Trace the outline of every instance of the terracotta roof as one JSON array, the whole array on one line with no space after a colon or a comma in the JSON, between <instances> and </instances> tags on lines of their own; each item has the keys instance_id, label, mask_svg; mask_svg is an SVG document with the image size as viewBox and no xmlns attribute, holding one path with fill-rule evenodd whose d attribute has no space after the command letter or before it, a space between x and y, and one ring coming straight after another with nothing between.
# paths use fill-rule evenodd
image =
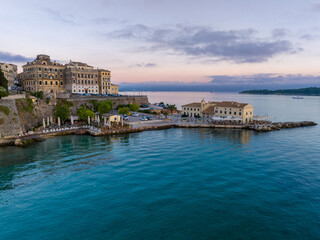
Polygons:
<instances>
[{"instance_id":1,"label":"terracotta roof","mask_svg":"<svg viewBox=\"0 0 320 240\"><path fill-rule=\"evenodd\" d=\"M234 108L243 108L247 106L248 105L250 104L246 103L240 103L232 101L224 101L220 102L208 102L211 104L215 104L215 106L219 107Z\"/></svg>"},{"instance_id":2,"label":"terracotta roof","mask_svg":"<svg viewBox=\"0 0 320 240\"><path fill-rule=\"evenodd\" d=\"M199 107L200 108L201 107L201 103L195 102L194 103L190 103L185 105L182 105L182 107Z\"/></svg>"},{"instance_id":3,"label":"terracotta roof","mask_svg":"<svg viewBox=\"0 0 320 240\"><path fill-rule=\"evenodd\" d=\"M209 114L215 114L215 106L209 106L209 107L202 111L202 113Z\"/></svg>"}]
</instances>

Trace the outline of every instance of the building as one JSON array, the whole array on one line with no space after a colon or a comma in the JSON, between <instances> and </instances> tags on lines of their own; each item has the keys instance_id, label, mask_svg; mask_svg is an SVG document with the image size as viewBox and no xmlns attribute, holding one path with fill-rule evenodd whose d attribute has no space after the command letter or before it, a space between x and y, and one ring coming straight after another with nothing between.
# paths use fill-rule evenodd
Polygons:
<instances>
[{"instance_id":1,"label":"building","mask_svg":"<svg viewBox=\"0 0 320 240\"><path fill-rule=\"evenodd\" d=\"M5 77L8 81L8 85L9 91L17 82L17 65L6 63L4 63L0 62L0 68L4 74Z\"/></svg>"},{"instance_id":2,"label":"building","mask_svg":"<svg viewBox=\"0 0 320 240\"><path fill-rule=\"evenodd\" d=\"M248 122L253 120L253 106L247 103L240 103L232 101L212 102L206 103L203 99L200 103L193 103L187 104L182 106L182 114L192 117L202 117L213 118L221 120L234 120L244 122Z\"/></svg>"},{"instance_id":3,"label":"building","mask_svg":"<svg viewBox=\"0 0 320 240\"><path fill-rule=\"evenodd\" d=\"M85 63L77 62L70 61L68 64L65 64L65 71L66 87L66 91L69 93L82 93L99 94L99 83L98 70L91 66Z\"/></svg>"},{"instance_id":4,"label":"building","mask_svg":"<svg viewBox=\"0 0 320 240\"><path fill-rule=\"evenodd\" d=\"M98 68L99 88L99 94L111 94L111 72L109 70L99 69Z\"/></svg>"},{"instance_id":5,"label":"building","mask_svg":"<svg viewBox=\"0 0 320 240\"><path fill-rule=\"evenodd\" d=\"M119 85L111 84L111 90L110 94L119 94Z\"/></svg>"},{"instance_id":6,"label":"building","mask_svg":"<svg viewBox=\"0 0 320 240\"><path fill-rule=\"evenodd\" d=\"M19 79L24 89L23 90L36 92L37 91L49 92L56 93L65 91L64 76L64 66L56 61L51 61L50 56L42 54L39 54L35 60L26 64L22 66L23 72L19 75Z\"/></svg>"},{"instance_id":7,"label":"building","mask_svg":"<svg viewBox=\"0 0 320 240\"><path fill-rule=\"evenodd\" d=\"M201 107L201 103L195 102L193 103L187 104L182 106L182 111L183 115L193 117L202 117Z\"/></svg>"}]
</instances>

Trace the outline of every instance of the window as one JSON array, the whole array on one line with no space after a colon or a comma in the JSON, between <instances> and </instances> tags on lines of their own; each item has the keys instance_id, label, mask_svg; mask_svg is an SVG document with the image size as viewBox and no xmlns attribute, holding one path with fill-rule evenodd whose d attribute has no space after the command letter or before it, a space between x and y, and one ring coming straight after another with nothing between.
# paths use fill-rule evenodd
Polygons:
<instances>
[{"instance_id":1,"label":"window","mask_svg":"<svg viewBox=\"0 0 320 240\"><path fill-rule=\"evenodd\" d=\"M55 78L58 78L58 75L55 75Z\"/></svg>"},{"instance_id":2,"label":"window","mask_svg":"<svg viewBox=\"0 0 320 240\"><path fill-rule=\"evenodd\" d=\"M39 85L42 85L42 81L39 81Z\"/></svg>"},{"instance_id":3,"label":"window","mask_svg":"<svg viewBox=\"0 0 320 240\"><path fill-rule=\"evenodd\" d=\"M41 68L37 69L40 71L41 71Z\"/></svg>"},{"instance_id":4,"label":"window","mask_svg":"<svg viewBox=\"0 0 320 240\"><path fill-rule=\"evenodd\" d=\"M226 114L227 114L227 111L223 112Z\"/></svg>"},{"instance_id":5,"label":"window","mask_svg":"<svg viewBox=\"0 0 320 240\"><path fill-rule=\"evenodd\" d=\"M241 112L239 112L239 115L241 115Z\"/></svg>"},{"instance_id":6,"label":"window","mask_svg":"<svg viewBox=\"0 0 320 240\"><path fill-rule=\"evenodd\" d=\"M60 85L63 85L63 81L62 82L61 80Z\"/></svg>"},{"instance_id":7,"label":"window","mask_svg":"<svg viewBox=\"0 0 320 240\"><path fill-rule=\"evenodd\" d=\"M231 110L229 113L230 114L232 114Z\"/></svg>"},{"instance_id":8,"label":"window","mask_svg":"<svg viewBox=\"0 0 320 240\"><path fill-rule=\"evenodd\" d=\"M43 77L42 76L42 74L39 74L39 78Z\"/></svg>"},{"instance_id":9,"label":"window","mask_svg":"<svg viewBox=\"0 0 320 240\"><path fill-rule=\"evenodd\" d=\"M74 81L73 79L73 83L76 83L75 79Z\"/></svg>"},{"instance_id":10,"label":"window","mask_svg":"<svg viewBox=\"0 0 320 240\"><path fill-rule=\"evenodd\" d=\"M53 85L53 83L54 82L50 81L50 85Z\"/></svg>"},{"instance_id":11,"label":"window","mask_svg":"<svg viewBox=\"0 0 320 240\"><path fill-rule=\"evenodd\" d=\"M236 112L234 112L234 115L236 115Z\"/></svg>"},{"instance_id":12,"label":"window","mask_svg":"<svg viewBox=\"0 0 320 240\"><path fill-rule=\"evenodd\" d=\"M221 115L222 114L222 110L220 110Z\"/></svg>"},{"instance_id":13,"label":"window","mask_svg":"<svg viewBox=\"0 0 320 240\"><path fill-rule=\"evenodd\" d=\"M44 71L47 71L47 68L44 68Z\"/></svg>"},{"instance_id":14,"label":"window","mask_svg":"<svg viewBox=\"0 0 320 240\"><path fill-rule=\"evenodd\" d=\"M47 81L45 81L45 85L47 85Z\"/></svg>"},{"instance_id":15,"label":"window","mask_svg":"<svg viewBox=\"0 0 320 240\"><path fill-rule=\"evenodd\" d=\"M58 81L55 81L56 85L58 85Z\"/></svg>"}]
</instances>

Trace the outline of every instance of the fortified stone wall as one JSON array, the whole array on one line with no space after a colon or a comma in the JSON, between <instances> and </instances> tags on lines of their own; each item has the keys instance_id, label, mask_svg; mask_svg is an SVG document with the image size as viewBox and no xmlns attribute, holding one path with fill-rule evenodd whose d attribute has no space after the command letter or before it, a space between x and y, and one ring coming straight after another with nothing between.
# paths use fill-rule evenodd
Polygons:
<instances>
[{"instance_id":1,"label":"fortified stone wall","mask_svg":"<svg viewBox=\"0 0 320 240\"><path fill-rule=\"evenodd\" d=\"M0 101L0 137L5 137L19 135L22 131L17 109L16 107L15 100L10 99L6 100L2 99Z\"/></svg>"},{"instance_id":2,"label":"fortified stone wall","mask_svg":"<svg viewBox=\"0 0 320 240\"><path fill-rule=\"evenodd\" d=\"M44 100L39 99L35 102L31 102L31 99L0 99L0 138L19 135L21 133L30 130L36 126L40 126L42 124L43 118L47 118L49 116L53 116L53 111L54 107L58 100L51 100L49 103ZM92 104L89 101L94 99L100 101L110 100L113 104L113 107L116 108L120 104L129 104L136 103L140 105L148 104L148 100L147 96L125 96L120 97L89 98L71 99L67 100L73 102L73 107L71 107L71 114L75 115L77 110L81 105L85 105L91 108Z\"/></svg>"}]
</instances>

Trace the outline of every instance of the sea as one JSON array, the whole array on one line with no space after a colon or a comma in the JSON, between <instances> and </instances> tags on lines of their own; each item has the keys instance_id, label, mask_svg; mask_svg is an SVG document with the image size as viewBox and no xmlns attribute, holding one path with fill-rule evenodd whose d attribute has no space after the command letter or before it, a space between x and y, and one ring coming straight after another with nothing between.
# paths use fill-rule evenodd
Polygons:
<instances>
[{"instance_id":1,"label":"sea","mask_svg":"<svg viewBox=\"0 0 320 240\"><path fill-rule=\"evenodd\" d=\"M112 240L129 239L133 240L150 239L185 239L189 240L218 239L320 239L320 126L315 126L262 133L247 130L219 129L171 129L102 137L80 136L67 136L51 138L44 142L31 144L28 148L5 147L0 148L0 240L41 239L103 239ZM150 103L163 102L176 105L179 109L184 104L192 102L229 100L249 103L254 106L254 115L266 115L271 121L297 121L308 120L320 123L320 97L307 96L302 99L294 99L290 96L262 95L242 95L234 93L188 92L134 92L134 94L148 95Z\"/></svg>"}]
</instances>

